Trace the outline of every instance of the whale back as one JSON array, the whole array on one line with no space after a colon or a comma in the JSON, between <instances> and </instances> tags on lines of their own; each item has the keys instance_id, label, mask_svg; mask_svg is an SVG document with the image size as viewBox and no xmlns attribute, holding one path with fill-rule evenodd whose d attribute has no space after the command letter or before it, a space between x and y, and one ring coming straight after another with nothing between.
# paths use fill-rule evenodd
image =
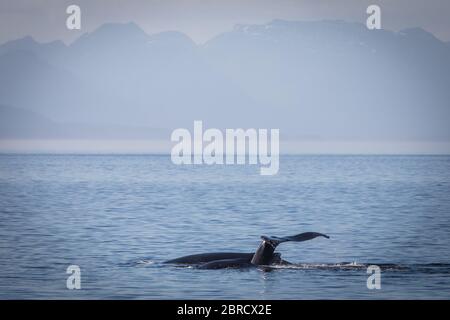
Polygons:
<instances>
[{"instance_id":1,"label":"whale back","mask_svg":"<svg viewBox=\"0 0 450 320\"><path fill-rule=\"evenodd\" d=\"M183 264L199 264L206 263L217 260L236 259L241 259L250 261L254 253L218 252L213 253L206 253L190 255L185 256L170 260L164 262L166 263Z\"/></svg>"}]
</instances>

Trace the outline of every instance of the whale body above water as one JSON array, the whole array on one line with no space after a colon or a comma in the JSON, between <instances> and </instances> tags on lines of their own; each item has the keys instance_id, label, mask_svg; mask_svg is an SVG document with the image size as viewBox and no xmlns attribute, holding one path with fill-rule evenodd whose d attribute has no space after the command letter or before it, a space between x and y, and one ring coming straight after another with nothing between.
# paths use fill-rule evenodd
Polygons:
<instances>
[{"instance_id":1,"label":"whale body above water","mask_svg":"<svg viewBox=\"0 0 450 320\"><path fill-rule=\"evenodd\" d=\"M228 252L224 252L204 253L185 256L166 261L165 263L185 265L193 265L199 268L204 269L240 268L258 266L266 266L284 264L290 264L290 263L282 259L280 254L274 252L277 246L282 243L290 241L299 242L310 240L319 237L330 238L327 235L315 232L306 232L297 235L284 237L265 236L261 236L261 243L255 252L244 253Z\"/></svg>"}]
</instances>

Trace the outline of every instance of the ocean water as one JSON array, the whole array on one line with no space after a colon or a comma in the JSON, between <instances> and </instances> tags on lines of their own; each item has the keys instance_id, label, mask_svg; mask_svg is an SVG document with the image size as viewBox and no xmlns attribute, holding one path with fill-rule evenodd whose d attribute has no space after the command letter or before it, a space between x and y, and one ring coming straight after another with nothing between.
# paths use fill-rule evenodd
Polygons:
<instances>
[{"instance_id":1,"label":"ocean water","mask_svg":"<svg viewBox=\"0 0 450 320\"><path fill-rule=\"evenodd\" d=\"M259 176L259 166L175 166L168 156L104 155L0 155L0 298L5 299L186 299L446 299L450 299L450 156L285 156L280 159L280 170L277 176ZM205 270L162 264L165 260L188 254L218 251L248 252L257 249L260 235L286 236L307 231L327 233L332 239L319 238L306 242L281 244L276 250L294 266L274 268L270 271L256 268L242 269ZM381 289L368 290L367 285L367 267L370 263L381 267ZM67 290L68 265L79 265L81 272L81 290Z\"/></svg>"}]
</instances>

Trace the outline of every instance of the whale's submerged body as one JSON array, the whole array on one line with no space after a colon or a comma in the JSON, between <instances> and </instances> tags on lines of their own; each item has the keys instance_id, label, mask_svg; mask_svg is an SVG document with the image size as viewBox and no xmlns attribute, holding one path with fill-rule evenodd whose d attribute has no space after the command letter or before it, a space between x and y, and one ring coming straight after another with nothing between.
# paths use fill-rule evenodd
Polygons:
<instances>
[{"instance_id":1,"label":"whale's submerged body","mask_svg":"<svg viewBox=\"0 0 450 320\"><path fill-rule=\"evenodd\" d=\"M257 252L244 253L226 252L204 253L185 256L166 261L165 263L188 265L193 265L199 268L206 269L237 268L260 266L268 266L278 264L289 264L289 262L282 260L280 254L274 252L277 246L281 243L291 241L300 242L310 240L319 236L329 238L327 235L315 232L306 232L294 236L282 237L273 237L261 236L262 241L256 251Z\"/></svg>"}]
</instances>

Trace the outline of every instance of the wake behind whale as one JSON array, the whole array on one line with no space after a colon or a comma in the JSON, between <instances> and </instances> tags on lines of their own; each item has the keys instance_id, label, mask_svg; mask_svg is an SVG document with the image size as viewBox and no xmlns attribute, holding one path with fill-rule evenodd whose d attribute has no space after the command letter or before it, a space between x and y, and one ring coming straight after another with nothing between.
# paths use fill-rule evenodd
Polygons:
<instances>
[{"instance_id":1,"label":"wake behind whale","mask_svg":"<svg viewBox=\"0 0 450 320\"><path fill-rule=\"evenodd\" d=\"M328 271L332 272L347 271L366 271L369 266L374 265L378 266L381 271L390 272L401 272L427 274L445 274L450 275L450 263L424 263L420 264L414 263L400 263L360 262L353 261L349 262L344 261L342 262L325 262L317 263L313 262L281 264L273 264L265 266L257 266L258 269L264 271L281 271L285 270L296 271ZM140 259L126 263L121 266L128 267L135 266L157 268L168 266L168 261L159 261L156 259ZM204 269L201 264L191 264L175 263L171 266L181 269ZM225 270L248 270L253 266L249 265L247 269L244 266L223 268Z\"/></svg>"},{"instance_id":2,"label":"wake behind whale","mask_svg":"<svg viewBox=\"0 0 450 320\"><path fill-rule=\"evenodd\" d=\"M169 265L179 268L198 269L239 269L243 270L251 268L256 268L263 271L290 270L294 270L343 271L366 271L368 267L374 265L378 267L383 271L423 273L428 274L450 274L450 264L446 263L428 263L422 264L392 263L388 263L380 261L366 262L347 261L339 262L303 262L291 263L281 258L281 254L274 251L280 243L291 241L298 242L306 241L318 237L331 238L324 234L313 232L306 232L294 236L282 237L273 237L261 236L261 243L255 252L221 252L203 253L184 256L166 261L162 261L158 259L143 259L128 263L127 266L136 265L145 267L149 266L159 268Z\"/></svg>"},{"instance_id":3,"label":"wake behind whale","mask_svg":"<svg viewBox=\"0 0 450 320\"><path fill-rule=\"evenodd\" d=\"M435 263L421 264L402 264L379 262L368 263L356 262L318 263L311 262L291 263L281 258L281 254L274 251L279 244L290 241L299 242L310 240L319 237L330 238L329 236L321 233L313 232L306 232L294 236L280 237L270 236L261 236L261 243L255 252L219 252L195 254L164 261L163 264L171 264L177 267L185 267L199 269L239 269L257 267L265 271L278 270L319 270L338 271L366 270L370 265L375 265L384 271L407 271L425 273L441 273L450 274L450 264Z\"/></svg>"}]
</instances>

